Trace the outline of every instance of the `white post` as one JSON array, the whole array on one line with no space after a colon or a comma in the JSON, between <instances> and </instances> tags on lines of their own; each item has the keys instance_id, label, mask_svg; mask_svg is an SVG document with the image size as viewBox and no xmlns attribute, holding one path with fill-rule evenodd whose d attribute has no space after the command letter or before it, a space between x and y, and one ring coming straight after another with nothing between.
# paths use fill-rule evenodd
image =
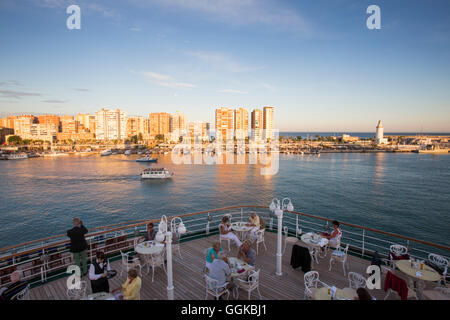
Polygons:
<instances>
[{"instance_id":1,"label":"white post","mask_svg":"<svg viewBox=\"0 0 450 320\"><path fill-rule=\"evenodd\" d=\"M172 259L172 249L171 245L172 241L172 233L173 232L170 231L166 232L166 250L167 256L166 254L167 262L167 279L168 283L167 288L168 300L174 300L174 291L173 280Z\"/></svg>"},{"instance_id":2,"label":"white post","mask_svg":"<svg viewBox=\"0 0 450 320\"><path fill-rule=\"evenodd\" d=\"M277 254L276 271L276 275L281 277L282 273L282 224L283 214L282 210L280 210L281 212L278 216L278 226L277 249Z\"/></svg>"}]
</instances>

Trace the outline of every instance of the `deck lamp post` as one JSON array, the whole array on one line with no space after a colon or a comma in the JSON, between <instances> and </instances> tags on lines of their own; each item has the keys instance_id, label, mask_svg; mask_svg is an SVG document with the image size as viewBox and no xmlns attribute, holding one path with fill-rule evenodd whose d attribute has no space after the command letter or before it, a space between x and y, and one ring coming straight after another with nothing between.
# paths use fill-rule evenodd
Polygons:
<instances>
[{"instance_id":1,"label":"deck lamp post","mask_svg":"<svg viewBox=\"0 0 450 320\"><path fill-rule=\"evenodd\" d=\"M278 217L277 236L277 243L276 266L276 275L281 277L282 273L282 226L283 212L284 210L293 211L294 208L290 199L286 198L282 199L281 204L279 199L274 198L271 203L269 207L270 211L274 213ZM286 204L285 201L289 201Z\"/></svg>"}]
</instances>

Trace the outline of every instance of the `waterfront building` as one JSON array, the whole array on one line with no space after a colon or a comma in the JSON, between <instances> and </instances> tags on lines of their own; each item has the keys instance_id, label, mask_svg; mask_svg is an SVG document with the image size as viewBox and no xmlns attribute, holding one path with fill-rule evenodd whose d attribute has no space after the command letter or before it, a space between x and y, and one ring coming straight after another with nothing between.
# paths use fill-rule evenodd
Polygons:
<instances>
[{"instance_id":1,"label":"waterfront building","mask_svg":"<svg viewBox=\"0 0 450 320\"><path fill-rule=\"evenodd\" d=\"M388 143L388 139L386 138L384 138L384 128L380 119L379 121L376 128L376 143L379 144L386 144Z\"/></svg>"},{"instance_id":2,"label":"waterfront building","mask_svg":"<svg viewBox=\"0 0 450 320\"><path fill-rule=\"evenodd\" d=\"M355 142L359 141L359 137L353 136L351 136L347 134L343 134L342 137L342 142Z\"/></svg>"},{"instance_id":3,"label":"waterfront building","mask_svg":"<svg viewBox=\"0 0 450 320\"><path fill-rule=\"evenodd\" d=\"M141 116L131 116L127 118L127 137L139 136L139 134L140 134L144 135L145 131L145 118Z\"/></svg>"},{"instance_id":4,"label":"waterfront building","mask_svg":"<svg viewBox=\"0 0 450 320\"><path fill-rule=\"evenodd\" d=\"M87 114L77 114L76 119L75 117L78 127L78 132L86 132L95 133L95 115Z\"/></svg>"},{"instance_id":5,"label":"waterfront building","mask_svg":"<svg viewBox=\"0 0 450 320\"><path fill-rule=\"evenodd\" d=\"M103 108L95 113L96 139L99 140L121 140L126 138L126 129L127 121L125 112L118 109L109 109Z\"/></svg>"},{"instance_id":6,"label":"waterfront building","mask_svg":"<svg viewBox=\"0 0 450 320\"><path fill-rule=\"evenodd\" d=\"M163 135L166 137L168 137L170 130L170 114L168 113L151 113L149 116L149 134L154 137L157 135Z\"/></svg>"},{"instance_id":7,"label":"waterfront building","mask_svg":"<svg viewBox=\"0 0 450 320\"><path fill-rule=\"evenodd\" d=\"M274 107L270 106L267 106L263 108L263 120L264 140L270 139L272 138L273 122Z\"/></svg>"},{"instance_id":8,"label":"waterfront building","mask_svg":"<svg viewBox=\"0 0 450 320\"><path fill-rule=\"evenodd\" d=\"M248 137L248 111L244 108L239 108L234 111L234 124L235 134L236 138L242 140Z\"/></svg>"},{"instance_id":9,"label":"waterfront building","mask_svg":"<svg viewBox=\"0 0 450 320\"><path fill-rule=\"evenodd\" d=\"M259 109L254 109L251 114L251 128L252 140L256 141L260 141L262 137L263 119L263 114L261 110Z\"/></svg>"},{"instance_id":10,"label":"waterfront building","mask_svg":"<svg viewBox=\"0 0 450 320\"><path fill-rule=\"evenodd\" d=\"M6 128L13 129L14 131L14 121L19 117L17 116L7 116L9 117L1 118L0 119L0 126Z\"/></svg>"},{"instance_id":11,"label":"waterfront building","mask_svg":"<svg viewBox=\"0 0 450 320\"><path fill-rule=\"evenodd\" d=\"M70 140L74 141L87 140L94 140L95 138L95 134L90 132L67 133L64 133L60 132L56 134L56 140L61 141L65 141Z\"/></svg>"},{"instance_id":12,"label":"waterfront building","mask_svg":"<svg viewBox=\"0 0 450 320\"><path fill-rule=\"evenodd\" d=\"M37 118L35 116L29 115L21 115L14 119L14 134L22 137L22 135L29 135L30 133L31 126L32 124L37 122Z\"/></svg>"},{"instance_id":13,"label":"waterfront building","mask_svg":"<svg viewBox=\"0 0 450 320\"><path fill-rule=\"evenodd\" d=\"M38 123L41 124L55 124L57 127L59 132L60 128L60 117L56 115L41 115L39 116L38 117Z\"/></svg>"},{"instance_id":14,"label":"waterfront building","mask_svg":"<svg viewBox=\"0 0 450 320\"><path fill-rule=\"evenodd\" d=\"M225 108L227 107L223 107L215 110L215 125L216 137L221 136L224 141L232 138L233 131L234 127L233 121L234 115L233 109Z\"/></svg>"},{"instance_id":15,"label":"waterfront building","mask_svg":"<svg viewBox=\"0 0 450 320\"><path fill-rule=\"evenodd\" d=\"M2 144L6 142L6 136L13 135L14 133L14 129L0 126L0 144Z\"/></svg>"},{"instance_id":16,"label":"waterfront building","mask_svg":"<svg viewBox=\"0 0 450 320\"><path fill-rule=\"evenodd\" d=\"M210 123L206 122L199 121L195 122L191 122L188 124L188 128L189 138L193 141L198 141L205 142L209 141L210 137Z\"/></svg>"},{"instance_id":17,"label":"waterfront building","mask_svg":"<svg viewBox=\"0 0 450 320\"><path fill-rule=\"evenodd\" d=\"M76 121L73 116L72 116L65 115L60 117L61 127L61 132L66 133L77 133L78 131L78 126Z\"/></svg>"},{"instance_id":18,"label":"waterfront building","mask_svg":"<svg viewBox=\"0 0 450 320\"><path fill-rule=\"evenodd\" d=\"M176 112L176 113L170 116L170 140L175 142L179 142L179 137L186 133L186 117L183 113Z\"/></svg>"},{"instance_id":19,"label":"waterfront building","mask_svg":"<svg viewBox=\"0 0 450 320\"><path fill-rule=\"evenodd\" d=\"M32 140L41 140L45 141L52 142L54 141L58 132L58 127L56 124L52 123L41 124L37 123L38 124L34 123L30 125L30 128L28 132L23 132L19 135L23 140L27 139Z\"/></svg>"}]
</instances>

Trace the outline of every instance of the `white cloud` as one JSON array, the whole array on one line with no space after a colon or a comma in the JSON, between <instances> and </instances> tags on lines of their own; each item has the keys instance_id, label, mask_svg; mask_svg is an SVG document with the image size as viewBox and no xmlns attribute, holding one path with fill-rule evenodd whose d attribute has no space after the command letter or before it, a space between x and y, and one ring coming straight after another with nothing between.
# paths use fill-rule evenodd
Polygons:
<instances>
[{"instance_id":1,"label":"white cloud","mask_svg":"<svg viewBox=\"0 0 450 320\"><path fill-rule=\"evenodd\" d=\"M152 83L160 86L174 88L192 88L197 86L195 85L190 83L177 81L177 80L172 77L168 75L159 74L154 72L147 71L143 71L141 72L137 72L143 75ZM136 72L131 71L134 73Z\"/></svg>"},{"instance_id":2,"label":"white cloud","mask_svg":"<svg viewBox=\"0 0 450 320\"><path fill-rule=\"evenodd\" d=\"M20 99L24 97L33 96L41 96L43 95L39 93L27 92L18 91L6 90L0 90L0 96L10 98Z\"/></svg>"},{"instance_id":3,"label":"white cloud","mask_svg":"<svg viewBox=\"0 0 450 320\"><path fill-rule=\"evenodd\" d=\"M221 93L225 93L240 94L247 94L248 92L232 89L224 89L219 91Z\"/></svg>"}]
</instances>

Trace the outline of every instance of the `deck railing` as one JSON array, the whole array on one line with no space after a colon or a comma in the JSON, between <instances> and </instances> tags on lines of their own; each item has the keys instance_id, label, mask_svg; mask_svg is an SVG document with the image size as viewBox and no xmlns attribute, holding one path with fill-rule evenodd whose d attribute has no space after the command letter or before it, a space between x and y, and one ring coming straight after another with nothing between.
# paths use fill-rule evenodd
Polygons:
<instances>
[{"instance_id":1,"label":"deck railing","mask_svg":"<svg viewBox=\"0 0 450 320\"><path fill-rule=\"evenodd\" d=\"M16 270L20 270L25 280L29 281L31 285L37 285L65 275L68 266L72 264L72 256L69 250L70 241L65 234L54 236L7 247L0 249L0 287L10 282L9 275ZM369 260L375 250L383 257L387 257L390 245L395 244L401 244L407 247L410 256L422 260L427 260L429 253L437 253L448 259L450 247L362 226L340 221L342 233L341 243L350 243L350 253ZM180 215L188 231L179 238L183 242L218 233L218 225L225 214L231 215L231 222L242 221L247 221L251 212L255 212L266 221L266 231L276 232L278 228L278 219L264 206L234 206ZM92 262L98 249L105 252L109 259L116 259L121 257L121 252L132 250L138 238L143 236L147 231L147 223L152 222L158 227L159 219L147 219L113 224L96 228L91 228L86 237L88 244L88 260ZM331 219L319 217L304 213L292 211L284 211L283 226L288 228L288 236L300 236L299 232L322 232L331 229Z\"/></svg>"}]
</instances>

